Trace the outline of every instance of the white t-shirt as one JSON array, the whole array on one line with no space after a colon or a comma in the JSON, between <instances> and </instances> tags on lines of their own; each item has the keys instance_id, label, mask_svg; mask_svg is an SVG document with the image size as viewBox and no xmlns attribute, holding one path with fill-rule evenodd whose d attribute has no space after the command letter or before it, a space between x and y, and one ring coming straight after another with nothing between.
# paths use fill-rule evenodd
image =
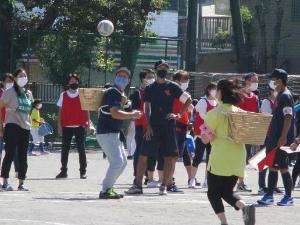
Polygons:
<instances>
[{"instance_id":1,"label":"white t-shirt","mask_svg":"<svg viewBox=\"0 0 300 225\"><path fill-rule=\"evenodd\" d=\"M205 97L200 99L195 107L196 111L199 113L200 117L204 120L207 113L207 102L208 100L209 104L215 107L217 106L217 102L214 98L213 100L208 99L205 95Z\"/></svg>"},{"instance_id":2,"label":"white t-shirt","mask_svg":"<svg viewBox=\"0 0 300 225\"><path fill-rule=\"evenodd\" d=\"M271 103L269 99L264 99L262 102L261 109L261 113L272 114L272 107Z\"/></svg>"},{"instance_id":3,"label":"white t-shirt","mask_svg":"<svg viewBox=\"0 0 300 225\"><path fill-rule=\"evenodd\" d=\"M77 89L76 92L73 93L69 91L67 91L67 95L71 98L75 98L78 97L79 93L79 92ZM60 96L58 101L57 102L57 106L61 108L63 103L63 98L64 92L62 92ZM73 128L80 127L79 125L75 125L73 126L66 126L69 127Z\"/></svg>"},{"instance_id":4,"label":"white t-shirt","mask_svg":"<svg viewBox=\"0 0 300 225\"><path fill-rule=\"evenodd\" d=\"M67 93L70 98L74 98L78 97L79 93L79 92L77 89L75 93L71 93L70 91L67 91ZM63 103L63 98L64 92L62 92L60 96L58 101L57 102L57 106L61 108Z\"/></svg>"}]
</instances>

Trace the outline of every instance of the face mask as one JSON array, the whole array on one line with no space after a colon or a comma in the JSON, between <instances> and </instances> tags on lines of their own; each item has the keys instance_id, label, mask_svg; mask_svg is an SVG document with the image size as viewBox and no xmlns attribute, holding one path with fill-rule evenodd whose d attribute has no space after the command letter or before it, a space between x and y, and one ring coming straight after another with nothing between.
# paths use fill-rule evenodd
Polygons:
<instances>
[{"instance_id":1,"label":"face mask","mask_svg":"<svg viewBox=\"0 0 300 225\"><path fill-rule=\"evenodd\" d=\"M13 87L14 83L6 83L5 88L8 89Z\"/></svg>"},{"instance_id":2,"label":"face mask","mask_svg":"<svg viewBox=\"0 0 300 225\"><path fill-rule=\"evenodd\" d=\"M143 80L146 87L147 86L153 84L155 81L154 77L153 79L145 79Z\"/></svg>"},{"instance_id":3,"label":"face mask","mask_svg":"<svg viewBox=\"0 0 300 225\"><path fill-rule=\"evenodd\" d=\"M252 91L256 91L258 88L258 83L252 83L250 89Z\"/></svg>"},{"instance_id":4,"label":"face mask","mask_svg":"<svg viewBox=\"0 0 300 225\"><path fill-rule=\"evenodd\" d=\"M184 82L186 83L181 83L180 85L182 90L184 91L188 88L189 82Z\"/></svg>"},{"instance_id":5,"label":"face mask","mask_svg":"<svg viewBox=\"0 0 300 225\"><path fill-rule=\"evenodd\" d=\"M128 79L117 75L115 79L115 82L116 86L117 86L122 89L125 89L128 84Z\"/></svg>"},{"instance_id":6,"label":"face mask","mask_svg":"<svg viewBox=\"0 0 300 225\"><path fill-rule=\"evenodd\" d=\"M169 73L165 70L161 70L157 71L157 73L158 77L163 78L165 78L168 74Z\"/></svg>"},{"instance_id":7,"label":"face mask","mask_svg":"<svg viewBox=\"0 0 300 225\"><path fill-rule=\"evenodd\" d=\"M79 85L78 83L71 83L73 84L69 84L69 87L73 90L74 90L78 89Z\"/></svg>"},{"instance_id":8,"label":"face mask","mask_svg":"<svg viewBox=\"0 0 300 225\"><path fill-rule=\"evenodd\" d=\"M41 109L42 108L42 104L38 104L37 107L37 109Z\"/></svg>"},{"instance_id":9,"label":"face mask","mask_svg":"<svg viewBox=\"0 0 300 225\"><path fill-rule=\"evenodd\" d=\"M215 98L217 93L217 90L214 89L210 91L210 95Z\"/></svg>"},{"instance_id":10,"label":"face mask","mask_svg":"<svg viewBox=\"0 0 300 225\"><path fill-rule=\"evenodd\" d=\"M23 88L28 82L28 78L26 77L19 77L21 78L17 78L17 83L19 87Z\"/></svg>"},{"instance_id":11,"label":"face mask","mask_svg":"<svg viewBox=\"0 0 300 225\"><path fill-rule=\"evenodd\" d=\"M275 81L271 80L269 83L269 87L273 90L277 89L276 88L275 83Z\"/></svg>"}]
</instances>

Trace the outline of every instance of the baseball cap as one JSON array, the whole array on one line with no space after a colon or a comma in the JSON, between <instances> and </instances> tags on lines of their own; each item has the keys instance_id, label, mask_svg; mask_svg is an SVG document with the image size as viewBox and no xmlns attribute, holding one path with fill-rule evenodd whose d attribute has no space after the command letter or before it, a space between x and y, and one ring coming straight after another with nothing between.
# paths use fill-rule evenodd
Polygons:
<instances>
[{"instance_id":1,"label":"baseball cap","mask_svg":"<svg viewBox=\"0 0 300 225\"><path fill-rule=\"evenodd\" d=\"M167 66L165 67L169 68L169 65L167 61L160 59L162 60L157 61L154 66L155 71L158 67L163 66Z\"/></svg>"}]
</instances>

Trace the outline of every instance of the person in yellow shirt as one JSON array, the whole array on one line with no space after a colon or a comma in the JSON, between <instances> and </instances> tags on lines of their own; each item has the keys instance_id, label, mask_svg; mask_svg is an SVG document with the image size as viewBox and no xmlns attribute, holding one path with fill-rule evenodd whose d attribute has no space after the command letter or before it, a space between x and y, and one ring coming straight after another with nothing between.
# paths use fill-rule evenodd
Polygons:
<instances>
[{"instance_id":1,"label":"person in yellow shirt","mask_svg":"<svg viewBox=\"0 0 300 225\"><path fill-rule=\"evenodd\" d=\"M41 100L38 99L33 102L32 107L31 115L32 125L30 132L32 137L32 142L29 147L28 154L32 156L37 155L33 153L35 146L39 145L39 147L41 154L47 154L49 153L45 150L44 143L44 137L39 135L39 133L38 131L40 126L44 123L44 119L40 116L40 111L42 107L42 105Z\"/></svg>"},{"instance_id":2,"label":"person in yellow shirt","mask_svg":"<svg viewBox=\"0 0 300 225\"><path fill-rule=\"evenodd\" d=\"M244 171L246 164L246 152L245 145L234 142L229 136L230 135L228 113L231 112L237 112L242 110L234 106L241 101L241 95L239 92L239 80L229 80L225 79L218 82L217 89L217 99L220 104L215 108L209 112L205 118L205 125L211 135L207 135L204 133L201 137L203 143L207 143L210 141L212 148L207 168L208 173L207 177L208 191L208 198L214 211L220 220L222 225L228 225L223 204L222 199L225 201L237 210L242 209L243 211L243 216L245 225L255 225L255 209L253 205L247 205L238 196L234 195L233 191L239 177L244 177Z\"/></svg>"}]
</instances>

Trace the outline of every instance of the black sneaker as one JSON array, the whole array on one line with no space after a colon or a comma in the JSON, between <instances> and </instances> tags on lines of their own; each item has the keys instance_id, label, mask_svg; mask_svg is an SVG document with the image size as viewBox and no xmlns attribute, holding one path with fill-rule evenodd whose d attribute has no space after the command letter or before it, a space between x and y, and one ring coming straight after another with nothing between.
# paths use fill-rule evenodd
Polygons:
<instances>
[{"instance_id":1,"label":"black sneaker","mask_svg":"<svg viewBox=\"0 0 300 225\"><path fill-rule=\"evenodd\" d=\"M242 192L252 192L252 188L251 190L246 184L242 183L241 183L237 185L237 191Z\"/></svg>"},{"instance_id":2,"label":"black sneaker","mask_svg":"<svg viewBox=\"0 0 300 225\"><path fill-rule=\"evenodd\" d=\"M143 190L142 187L136 186L138 185L133 185L129 190L125 191L125 194L130 195L138 195L143 194Z\"/></svg>"},{"instance_id":3,"label":"black sneaker","mask_svg":"<svg viewBox=\"0 0 300 225\"><path fill-rule=\"evenodd\" d=\"M144 185L147 185L149 180L146 176L145 178L144 183Z\"/></svg>"},{"instance_id":4,"label":"black sneaker","mask_svg":"<svg viewBox=\"0 0 300 225\"><path fill-rule=\"evenodd\" d=\"M243 216L244 224L247 225L255 225L255 209L254 205L250 205L246 206L243 210Z\"/></svg>"},{"instance_id":5,"label":"black sneaker","mask_svg":"<svg viewBox=\"0 0 300 225\"><path fill-rule=\"evenodd\" d=\"M167 192L170 193L177 193L181 194L185 193L176 186L177 185L172 185L171 187L167 187Z\"/></svg>"},{"instance_id":6,"label":"black sneaker","mask_svg":"<svg viewBox=\"0 0 300 225\"><path fill-rule=\"evenodd\" d=\"M80 179L87 179L87 177L86 173L81 173L80 175Z\"/></svg>"},{"instance_id":7,"label":"black sneaker","mask_svg":"<svg viewBox=\"0 0 300 225\"><path fill-rule=\"evenodd\" d=\"M56 177L56 179L64 179L68 177L67 173L65 172L60 172Z\"/></svg>"},{"instance_id":8,"label":"black sneaker","mask_svg":"<svg viewBox=\"0 0 300 225\"><path fill-rule=\"evenodd\" d=\"M113 188L109 188L104 192L100 192L99 197L99 199L120 199L124 197L124 196L119 194L115 192Z\"/></svg>"},{"instance_id":9,"label":"black sneaker","mask_svg":"<svg viewBox=\"0 0 300 225\"><path fill-rule=\"evenodd\" d=\"M23 185L25 184L22 184L18 186L18 191L28 191L30 190Z\"/></svg>"},{"instance_id":10,"label":"black sneaker","mask_svg":"<svg viewBox=\"0 0 300 225\"><path fill-rule=\"evenodd\" d=\"M127 160L133 160L133 156L127 156Z\"/></svg>"}]
</instances>

